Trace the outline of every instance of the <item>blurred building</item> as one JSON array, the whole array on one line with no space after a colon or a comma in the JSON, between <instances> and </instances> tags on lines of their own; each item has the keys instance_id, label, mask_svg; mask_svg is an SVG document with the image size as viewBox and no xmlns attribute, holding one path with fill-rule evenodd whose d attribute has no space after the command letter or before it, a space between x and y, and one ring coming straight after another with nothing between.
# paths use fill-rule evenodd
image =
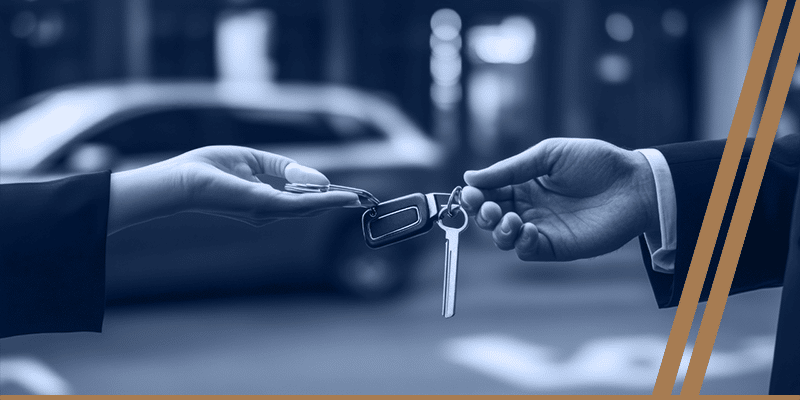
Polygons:
<instances>
[{"instance_id":1,"label":"blurred building","mask_svg":"<svg viewBox=\"0 0 800 400\"><path fill-rule=\"evenodd\" d=\"M113 79L261 79L271 81L333 82L379 91L396 100L421 126L456 150L468 151L478 162L511 154L550 136L598 137L629 148L683 140L726 136L766 2L762 0L717 0L699 3L686 0L631 1L553 0L434 0L384 1L362 0L305 0L301 2L274 0L9 0L0 5L0 109L27 95L64 84ZM781 131L795 130L798 124L796 89L792 90Z\"/></svg>"}]
</instances>

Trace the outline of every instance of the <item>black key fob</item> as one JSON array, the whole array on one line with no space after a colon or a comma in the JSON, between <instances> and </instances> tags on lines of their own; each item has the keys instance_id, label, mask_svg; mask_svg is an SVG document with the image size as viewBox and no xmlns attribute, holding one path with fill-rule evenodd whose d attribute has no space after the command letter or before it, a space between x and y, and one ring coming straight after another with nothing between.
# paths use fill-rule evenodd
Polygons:
<instances>
[{"instance_id":1,"label":"black key fob","mask_svg":"<svg viewBox=\"0 0 800 400\"><path fill-rule=\"evenodd\" d=\"M415 193L380 203L375 207L366 211L362 216L362 229L366 244L372 248L379 248L418 236L427 232L432 228L436 220L439 209L446 204L449 194L436 193L425 195L421 193Z\"/></svg>"}]
</instances>

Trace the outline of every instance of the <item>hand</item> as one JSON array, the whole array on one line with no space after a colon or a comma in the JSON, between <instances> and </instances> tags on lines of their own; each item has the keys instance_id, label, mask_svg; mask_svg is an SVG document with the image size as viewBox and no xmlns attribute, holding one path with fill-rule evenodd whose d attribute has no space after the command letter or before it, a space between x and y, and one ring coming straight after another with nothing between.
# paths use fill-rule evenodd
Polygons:
<instances>
[{"instance_id":1,"label":"hand","mask_svg":"<svg viewBox=\"0 0 800 400\"><path fill-rule=\"evenodd\" d=\"M168 160L138 169L112 174L108 229L110 234L132 225L152 219L182 212L196 212L232 218L257 227L281 218L304 217L318 214L332 208L360 206L358 196L352 193L338 192L299 194L284 192L260 181L256 175L263 174L284 178L291 183L329 184L328 179L319 171L300 165L287 157L243 147L229 146L211 146L194 150Z\"/></svg>"},{"instance_id":2,"label":"hand","mask_svg":"<svg viewBox=\"0 0 800 400\"><path fill-rule=\"evenodd\" d=\"M519 258L528 261L567 260L597 256L615 250L639 234L660 229L654 178L646 158L639 152L625 150L599 140L556 138L544 140L526 151L478 171L467 171L463 177L469 186L462 191L462 204L467 213L474 216L480 228L493 231L493 239L499 248L505 250L515 249Z\"/></svg>"}]
</instances>

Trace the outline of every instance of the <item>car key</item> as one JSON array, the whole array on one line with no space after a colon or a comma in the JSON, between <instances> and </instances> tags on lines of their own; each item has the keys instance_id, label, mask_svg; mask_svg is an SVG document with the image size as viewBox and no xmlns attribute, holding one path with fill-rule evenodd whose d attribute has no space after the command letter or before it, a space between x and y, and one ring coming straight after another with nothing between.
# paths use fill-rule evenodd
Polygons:
<instances>
[{"instance_id":1,"label":"car key","mask_svg":"<svg viewBox=\"0 0 800 400\"><path fill-rule=\"evenodd\" d=\"M433 226L434 222L438 219L439 211L446 206L450 197L450 193L431 193L427 194L415 193L380 203L362 214L362 228L366 244L372 248L380 248L427 233Z\"/></svg>"},{"instance_id":2,"label":"car key","mask_svg":"<svg viewBox=\"0 0 800 400\"><path fill-rule=\"evenodd\" d=\"M445 252L445 261L444 278L443 297L442 314L445 318L449 318L453 316L455 312L456 290L456 285L458 261L459 239L460 232L466 229L469 220L465 211L461 208L458 209L459 214L463 215L464 221L460 226L452 227L445 225L444 221L451 222L450 219L455 219L455 216L451 217L448 215L452 214L446 207L440 211L437 223L445 232L446 241Z\"/></svg>"}]
</instances>

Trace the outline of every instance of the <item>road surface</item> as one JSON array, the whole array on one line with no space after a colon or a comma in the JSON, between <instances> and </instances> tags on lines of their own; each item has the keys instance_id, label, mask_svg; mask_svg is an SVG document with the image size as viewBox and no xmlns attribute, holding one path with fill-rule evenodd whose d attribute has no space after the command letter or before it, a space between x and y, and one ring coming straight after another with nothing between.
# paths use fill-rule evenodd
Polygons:
<instances>
[{"instance_id":1,"label":"road surface","mask_svg":"<svg viewBox=\"0 0 800 400\"><path fill-rule=\"evenodd\" d=\"M512 253L497 251L485 233L471 228L462 241L456 317L444 321L440 314L444 244L441 232L430 233L431 240L442 240L442 249L433 248L421 258L413 289L395 300L377 303L357 303L324 293L301 293L139 305L109 308L102 334L86 333L31 335L0 340L0 390L3 394L42 393L103 394L650 394L674 315L674 309L658 310L641 263L638 248L634 242L611 254L590 260L559 264L519 262ZM769 289L729 298L702 394L766 394L781 290Z\"/></svg>"}]
</instances>

